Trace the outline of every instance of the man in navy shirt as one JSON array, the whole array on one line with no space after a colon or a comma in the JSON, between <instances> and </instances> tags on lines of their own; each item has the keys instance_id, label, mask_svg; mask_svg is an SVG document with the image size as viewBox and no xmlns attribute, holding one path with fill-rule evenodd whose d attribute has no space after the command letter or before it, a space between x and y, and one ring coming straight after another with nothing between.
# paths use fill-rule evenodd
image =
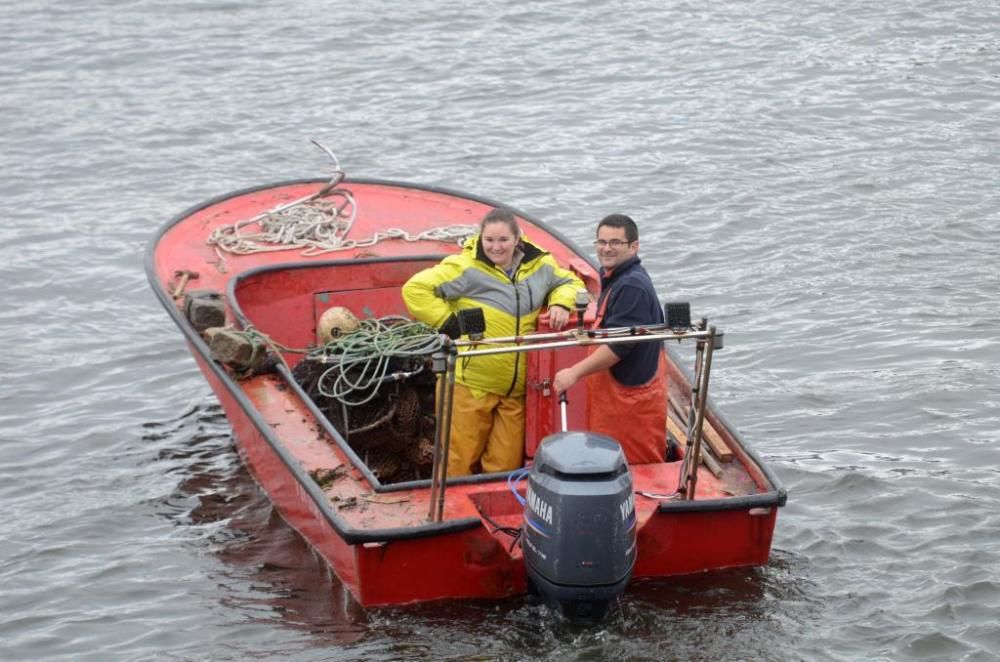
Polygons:
<instances>
[{"instance_id":1,"label":"man in navy shirt","mask_svg":"<svg viewBox=\"0 0 1000 662\"><path fill-rule=\"evenodd\" d=\"M556 373L552 386L560 394L588 375L588 407L589 429L615 438L622 446L629 462L633 464L664 461L666 448L666 404L665 363L661 342L600 345L583 360ZM595 244L601 268L601 294L598 302L596 328L610 328L657 324L664 322L663 312L651 280L638 257L639 242L637 226L631 218L622 214L612 214L599 222Z\"/></svg>"}]
</instances>

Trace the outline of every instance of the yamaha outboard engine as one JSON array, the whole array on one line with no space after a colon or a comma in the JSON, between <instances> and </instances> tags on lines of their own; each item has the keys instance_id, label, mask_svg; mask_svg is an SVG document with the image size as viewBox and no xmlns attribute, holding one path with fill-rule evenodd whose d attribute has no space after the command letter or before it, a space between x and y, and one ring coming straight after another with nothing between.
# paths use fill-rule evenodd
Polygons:
<instances>
[{"instance_id":1,"label":"yamaha outboard engine","mask_svg":"<svg viewBox=\"0 0 1000 662\"><path fill-rule=\"evenodd\" d=\"M540 446L529 475L524 514L523 550L528 578L540 594L572 620L595 621L603 617L610 603L620 595L629 581L636 557L636 525L632 477L619 443L604 435L580 432L562 432L548 436Z\"/></svg>"}]
</instances>

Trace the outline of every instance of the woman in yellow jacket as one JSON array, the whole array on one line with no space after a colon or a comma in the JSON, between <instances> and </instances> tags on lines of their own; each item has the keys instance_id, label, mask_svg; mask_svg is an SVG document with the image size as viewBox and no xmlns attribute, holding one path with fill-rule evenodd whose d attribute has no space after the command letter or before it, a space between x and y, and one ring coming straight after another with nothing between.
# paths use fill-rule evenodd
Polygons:
<instances>
[{"instance_id":1,"label":"woman in yellow jacket","mask_svg":"<svg viewBox=\"0 0 1000 662\"><path fill-rule=\"evenodd\" d=\"M456 311L469 308L483 308L487 337L513 336L534 331L542 307L548 305L550 326L560 330L567 322L578 290L585 286L574 273L560 267L551 255L526 239L522 234L513 213L505 209L493 209L481 220L478 234L466 240L462 252L414 275L402 288L404 302L413 317L453 335L457 333ZM459 359L453 400L448 465L448 476L461 476L481 471L487 473L513 470L523 465L524 429L525 356L519 352Z\"/></svg>"}]
</instances>

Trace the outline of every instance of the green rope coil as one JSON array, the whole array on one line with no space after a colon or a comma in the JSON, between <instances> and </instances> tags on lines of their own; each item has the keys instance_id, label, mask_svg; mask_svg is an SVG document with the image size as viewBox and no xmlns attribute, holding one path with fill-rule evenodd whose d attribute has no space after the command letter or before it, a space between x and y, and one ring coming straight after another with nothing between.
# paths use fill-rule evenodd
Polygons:
<instances>
[{"instance_id":1,"label":"green rope coil","mask_svg":"<svg viewBox=\"0 0 1000 662\"><path fill-rule=\"evenodd\" d=\"M321 374L316 387L322 395L335 399L348 406L359 406L371 401L378 393L378 386L389 373L392 359L425 357L443 348L444 340L436 328L398 315L361 320L359 328L310 352L308 359L335 364Z\"/></svg>"}]
</instances>

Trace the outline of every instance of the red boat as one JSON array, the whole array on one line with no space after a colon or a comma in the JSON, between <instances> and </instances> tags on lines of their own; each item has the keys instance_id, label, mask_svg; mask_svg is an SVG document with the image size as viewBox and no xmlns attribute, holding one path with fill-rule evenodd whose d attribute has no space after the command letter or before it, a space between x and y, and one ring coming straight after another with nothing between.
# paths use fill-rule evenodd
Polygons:
<instances>
[{"instance_id":1,"label":"red boat","mask_svg":"<svg viewBox=\"0 0 1000 662\"><path fill-rule=\"evenodd\" d=\"M328 370L344 376L343 356L316 335L325 311L335 307L352 311L373 338L406 324L400 288L412 274L459 250L458 241L497 203L451 190L394 182L345 178L339 171L332 180L305 180L271 184L224 195L187 210L162 227L147 250L146 269L152 288L178 327L230 420L240 456L283 518L305 538L364 607L456 598L498 598L523 593L531 584L525 562L525 515L551 507L525 492L526 471L448 479L439 460L446 435L448 366L433 372L430 352L412 352L400 362L379 357L377 378L334 388ZM629 582L768 562L777 509L787 500L783 487L706 396L712 350L719 345L719 334L702 322L639 331L696 345L694 370L681 367L681 355L668 347L669 430L678 445L669 461L628 467L632 490L620 505L634 543L629 562ZM565 436L563 428L585 432L586 379L573 388L562 408L548 386L556 370L576 362L594 342L615 342L614 333L601 336L576 329L553 334L543 319L537 333L505 344L528 355L526 467L533 466L544 439ZM515 212L527 236L580 276L592 296L599 292L596 265L560 233L526 214ZM461 351L489 351L493 346L424 335L441 358ZM593 317L593 297L588 307L577 311L586 320ZM349 331L333 343L354 337Z\"/></svg>"}]
</instances>

